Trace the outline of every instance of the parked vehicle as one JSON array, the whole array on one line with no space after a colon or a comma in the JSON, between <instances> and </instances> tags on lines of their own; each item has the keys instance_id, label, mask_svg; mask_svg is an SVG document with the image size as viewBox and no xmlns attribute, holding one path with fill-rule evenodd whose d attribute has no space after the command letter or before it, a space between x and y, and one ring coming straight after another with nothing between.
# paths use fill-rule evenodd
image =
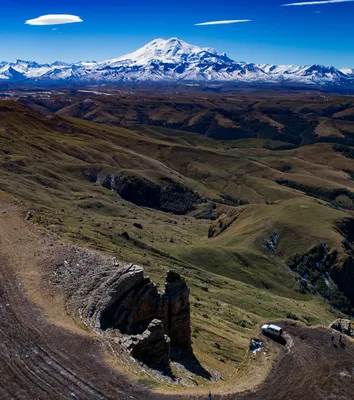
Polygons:
<instances>
[{"instance_id":1,"label":"parked vehicle","mask_svg":"<svg viewBox=\"0 0 354 400\"><path fill-rule=\"evenodd\" d=\"M279 338L282 336L283 332L282 328L276 325L272 324L266 324L261 327L262 331L263 334L266 335L272 336L278 338Z\"/></svg>"}]
</instances>

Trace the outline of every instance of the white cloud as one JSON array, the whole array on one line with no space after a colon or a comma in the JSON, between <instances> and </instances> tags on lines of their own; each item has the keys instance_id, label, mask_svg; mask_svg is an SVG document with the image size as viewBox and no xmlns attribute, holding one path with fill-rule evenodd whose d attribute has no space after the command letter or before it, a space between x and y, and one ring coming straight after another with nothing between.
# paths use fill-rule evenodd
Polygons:
<instances>
[{"instance_id":1,"label":"white cloud","mask_svg":"<svg viewBox=\"0 0 354 400\"><path fill-rule=\"evenodd\" d=\"M60 14L51 14L49 15L44 15L34 19L27 20L24 24L31 25L43 26L46 25L57 25L82 22L84 21L79 17L74 15Z\"/></svg>"},{"instance_id":2,"label":"white cloud","mask_svg":"<svg viewBox=\"0 0 354 400\"><path fill-rule=\"evenodd\" d=\"M314 5L331 4L349 2L353 2L354 0L324 0L322 1L311 1L294 3L284 4L281 6L297 6Z\"/></svg>"},{"instance_id":3,"label":"white cloud","mask_svg":"<svg viewBox=\"0 0 354 400\"><path fill-rule=\"evenodd\" d=\"M215 21L200 23L195 24L195 26L199 26L214 25L231 24L238 23L251 22L251 20L223 20L221 21Z\"/></svg>"}]
</instances>

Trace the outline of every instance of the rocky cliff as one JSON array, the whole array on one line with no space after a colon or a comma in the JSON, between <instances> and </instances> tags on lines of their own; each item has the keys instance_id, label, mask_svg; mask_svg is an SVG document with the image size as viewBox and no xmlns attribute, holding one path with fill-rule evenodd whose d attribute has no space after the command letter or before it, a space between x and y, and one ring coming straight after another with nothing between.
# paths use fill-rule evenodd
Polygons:
<instances>
[{"instance_id":1,"label":"rocky cliff","mask_svg":"<svg viewBox=\"0 0 354 400\"><path fill-rule=\"evenodd\" d=\"M139 360L151 368L159 370L167 374L171 374L170 363L170 338L165 333L162 321L155 319L148 325L146 330L141 334L127 337L124 342L124 345L135 359Z\"/></svg>"},{"instance_id":2,"label":"rocky cliff","mask_svg":"<svg viewBox=\"0 0 354 400\"><path fill-rule=\"evenodd\" d=\"M170 271L168 272L165 284L165 292L163 296L163 301L167 307L167 313L164 319L163 318L165 329L171 340L171 344L175 347L187 350L191 350L191 336L190 313L189 293L189 289L184 279L181 278L179 274Z\"/></svg>"},{"instance_id":3,"label":"rocky cliff","mask_svg":"<svg viewBox=\"0 0 354 400\"><path fill-rule=\"evenodd\" d=\"M148 278L144 276L144 272L143 268L135 265L129 265L116 271L116 276L111 279L106 288L111 292L109 302L105 298L106 303L100 304L96 314L101 329L106 330L110 328L117 329L124 334L133 335L141 333L146 329L151 321L156 318L161 319L162 316L167 315L167 305L162 301L162 297L158 292L156 285Z\"/></svg>"},{"instance_id":4,"label":"rocky cliff","mask_svg":"<svg viewBox=\"0 0 354 400\"><path fill-rule=\"evenodd\" d=\"M338 230L344 238L343 247L347 255L348 256L344 262L335 269L331 270L331 277L337 284L340 289L349 300L351 303L354 311L354 293L353 289L354 285L354 218L345 218L338 226Z\"/></svg>"},{"instance_id":5,"label":"rocky cliff","mask_svg":"<svg viewBox=\"0 0 354 400\"><path fill-rule=\"evenodd\" d=\"M149 278L144 276L144 269L138 266L132 265L120 270L115 278L110 282L111 290L111 299L97 314L101 329L106 330L110 328L117 329L129 337L125 341L126 348L131 352L133 357L141 361L152 368L158 369L166 373L170 373L170 356L171 348L179 353L192 354L191 339L190 316L189 289L184 279L178 274L171 271L167 274L164 293L159 293L156 286Z\"/></svg>"},{"instance_id":6,"label":"rocky cliff","mask_svg":"<svg viewBox=\"0 0 354 400\"><path fill-rule=\"evenodd\" d=\"M165 289L164 293L159 293L156 286L148 277L144 277L144 271L142 267L131 265L120 270L119 275L110 284L110 288L112 292L110 301L97 313L101 329L104 330L111 328L117 329L121 332L128 335L134 335L139 334L145 331L152 320L157 319L161 321L165 332L171 340L171 346L190 351L191 343L189 289L185 281L175 272L168 272L165 284Z\"/></svg>"},{"instance_id":7,"label":"rocky cliff","mask_svg":"<svg viewBox=\"0 0 354 400\"><path fill-rule=\"evenodd\" d=\"M164 292L160 293L156 285L149 278L144 276L144 269L136 265L122 265L114 259L108 259L95 253L74 249L70 253L64 262L59 262L55 265L53 283L65 286L67 293L67 306L69 310L81 318L86 324L99 332L104 332L110 329L117 330L123 335L122 343L132 356L153 368L169 373L170 369L169 364L171 349L176 350L179 354L192 355L190 319L189 287L181 276L174 272L168 272L166 279Z\"/></svg>"},{"instance_id":8,"label":"rocky cliff","mask_svg":"<svg viewBox=\"0 0 354 400\"><path fill-rule=\"evenodd\" d=\"M202 198L199 194L182 183L165 176L160 178L157 183L136 174L121 171L117 174L109 174L105 176L100 170L86 170L85 174L90 182L100 184L107 189L114 191L123 199L139 206L146 207L172 213L178 215L183 215L195 209L198 204L202 202Z\"/></svg>"}]
</instances>

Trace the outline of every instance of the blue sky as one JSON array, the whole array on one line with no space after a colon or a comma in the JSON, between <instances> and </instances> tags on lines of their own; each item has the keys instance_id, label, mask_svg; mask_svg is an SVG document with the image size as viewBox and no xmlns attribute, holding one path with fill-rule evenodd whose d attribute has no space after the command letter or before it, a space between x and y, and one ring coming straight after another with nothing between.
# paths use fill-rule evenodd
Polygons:
<instances>
[{"instance_id":1,"label":"blue sky","mask_svg":"<svg viewBox=\"0 0 354 400\"><path fill-rule=\"evenodd\" d=\"M117 57L134 50L156 38L178 37L190 43L205 47L212 47L225 52L233 59L261 63L309 64L316 63L341 67L354 67L354 31L352 27L354 12L354 2L347 1L342 3L285 7L280 6L287 1L277 0L182 0L174 2L163 0L136 0L132 1L110 0L64 0L53 2L46 0L0 0L0 60L10 61L16 59L34 60L39 62L93 60L99 61ZM37 26L25 25L25 21L46 14L73 14L81 17L84 22L57 26ZM251 22L225 25L195 26L196 23L230 19L251 19Z\"/></svg>"}]
</instances>

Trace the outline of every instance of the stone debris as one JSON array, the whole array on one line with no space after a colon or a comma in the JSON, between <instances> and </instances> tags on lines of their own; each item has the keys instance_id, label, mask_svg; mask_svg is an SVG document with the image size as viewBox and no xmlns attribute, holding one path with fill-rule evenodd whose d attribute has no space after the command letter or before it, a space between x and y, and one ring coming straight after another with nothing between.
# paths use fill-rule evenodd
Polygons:
<instances>
[{"instance_id":1,"label":"stone debris","mask_svg":"<svg viewBox=\"0 0 354 400\"><path fill-rule=\"evenodd\" d=\"M142 362L151 368L160 370L169 376L171 374L170 361L170 338L165 333L162 321L155 319L148 325L146 330L141 334L127 337L123 340L123 344L134 358Z\"/></svg>"},{"instance_id":2,"label":"stone debris","mask_svg":"<svg viewBox=\"0 0 354 400\"><path fill-rule=\"evenodd\" d=\"M330 328L338 331L349 336L354 336L354 330L352 329L352 325L350 320L346 319L337 319L337 320L331 323L329 327Z\"/></svg>"},{"instance_id":3,"label":"stone debris","mask_svg":"<svg viewBox=\"0 0 354 400\"><path fill-rule=\"evenodd\" d=\"M274 232L270 238L262 243L263 247L270 252L275 253L276 250L278 246L279 240L279 234L276 232Z\"/></svg>"},{"instance_id":4,"label":"stone debris","mask_svg":"<svg viewBox=\"0 0 354 400\"><path fill-rule=\"evenodd\" d=\"M251 338L250 341L249 346L249 350L254 353L256 353L258 351L263 349L264 347L264 345L262 340L257 338Z\"/></svg>"},{"instance_id":5,"label":"stone debris","mask_svg":"<svg viewBox=\"0 0 354 400\"><path fill-rule=\"evenodd\" d=\"M26 221L30 221L33 217L33 216L32 212L28 212L25 219Z\"/></svg>"}]
</instances>

